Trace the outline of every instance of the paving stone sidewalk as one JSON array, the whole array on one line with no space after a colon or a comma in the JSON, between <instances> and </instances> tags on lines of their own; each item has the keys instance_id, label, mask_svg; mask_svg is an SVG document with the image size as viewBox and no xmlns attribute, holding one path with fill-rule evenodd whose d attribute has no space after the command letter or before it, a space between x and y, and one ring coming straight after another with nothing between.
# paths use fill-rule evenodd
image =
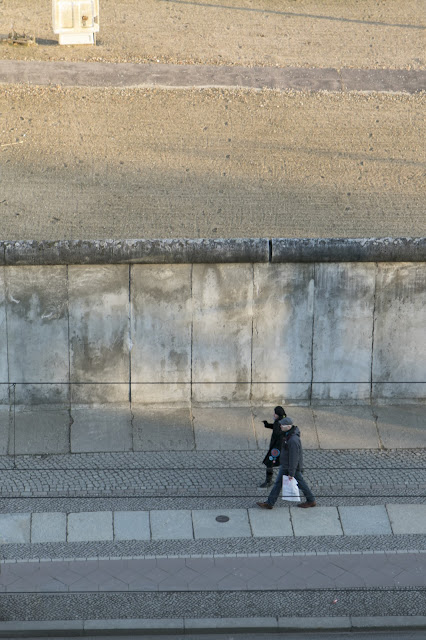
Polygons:
<instances>
[{"instance_id":1,"label":"paving stone sidewalk","mask_svg":"<svg viewBox=\"0 0 426 640\"><path fill-rule=\"evenodd\" d=\"M38 85L47 85L107 87L148 87L152 86L170 88L206 87L247 88L261 89L265 88L281 90L331 91L335 92L351 91L400 92L414 93L426 90L426 71L420 70L366 69L326 69L255 67L200 65L143 64L119 63L50 62L2 60L0 64L0 83L26 83Z\"/></svg>"},{"instance_id":2,"label":"paving stone sidewalk","mask_svg":"<svg viewBox=\"0 0 426 640\"><path fill-rule=\"evenodd\" d=\"M186 558L164 558L136 559L39 562L21 562L1 565L0 593L36 593L132 591L229 591L340 589L374 587L426 587L426 552L398 554L386 552L382 554L304 555L244 557Z\"/></svg>"},{"instance_id":3,"label":"paving stone sidewalk","mask_svg":"<svg viewBox=\"0 0 426 640\"><path fill-rule=\"evenodd\" d=\"M14 544L67 543L101 541L119 542L123 541L196 540L213 539L282 537L284 546L295 537L324 536L359 536L426 535L426 504L398 504L328 507L319 507L307 510L278 505L271 511L265 512L258 508L246 509L222 509L127 511L98 511L67 513L62 512L8 513L0 514L0 544Z\"/></svg>"}]
</instances>

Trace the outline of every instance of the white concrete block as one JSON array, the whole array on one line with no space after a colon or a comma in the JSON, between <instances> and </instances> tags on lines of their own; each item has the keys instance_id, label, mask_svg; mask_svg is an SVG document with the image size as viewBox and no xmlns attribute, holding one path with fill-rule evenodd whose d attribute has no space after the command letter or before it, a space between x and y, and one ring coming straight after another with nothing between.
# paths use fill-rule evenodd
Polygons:
<instances>
[{"instance_id":1,"label":"white concrete block","mask_svg":"<svg viewBox=\"0 0 426 640\"><path fill-rule=\"evenodd\" d=\"M72 513L68 514L67 527L67 542L111 541L113 540L112 512L107 511L101 512L86 512Z\"/></svg>"},{"instance_id":2,"label":"white concrete block","mask_svg":"<svg viewBox=\"0 0 426 640\"><path fill-rule=\"evenodd\" d=\"M314 264L256 264L254 268L253 383L267 383L310 383L311 377L312 324L314 289ZM285 397L293 390L289 387Z\"/></svg>"},{"instance_id":3,"label":"white concrete block","mask_svg":"<svg viewBox=\"0 0 426 640\"><path fill-rule=\"evenodd\" d=\"M252 310L253 292L253 273L251 264L194 264L193 269L193 303L194 307L192 368L194 384L205 383L212 383L212 401L216 401L218 395L214 388L217 383L227 383L226 387L222 387L219 395L224 396L230 401L242 399L240 389L235 394L239 397L234 398L234 390L239 383L246 386L245 393L248 400L250 391L251 373ZM200 388L196 387L193 392L198 394Z\"/></svg>"},{"instance_id":4,"label":"white concrete block","mask_svg":"<svg viewBox=\"0 0 426 640\"><path fill-rule=\"evenodd\" d=\"M0 544L9 544L30 543L30 531L31 513L23 513L21 514L0 514Z\"/></svg>"},{"instance_id":5,"label":"white concrete block","mask_svg":"<svg viewBox=\"0 0 426 640\"><path fill-rule=\"evenodd\" d=\"M65 266L21 266L7 268L6 273L9 379L14 382L25 383L16 386L16 402L20 404L43 403L41 404L67 402L69 397L68 314L67 272Z\"/></svg>"},{"instance_id":6,"label":"white concrete block","mask_svg":"<svg viewBox=\"0 0 426 640\"><path fill-rule=\"evenodd\" d=\"M155 511L150 511L151 534L153 540L193 539L193 531L191 514L191 510L159 510Z\"/></svg>"},{"instance_id":7,"label":"white concrete block","mask_svg":"<svg viewBox=\"0 0 426 640\"><path fill-rule=\"evenodd\" d=\"M290 510L292 523L295 536L316 536L343 535L343 531L340 523L338 511L336 507L322 507L318 506L313 508L303 509L295 507Z\"/></svg>"},{"instance_id":8,"label":"white concrete block","mask_svg":"<svg viewBox=\"0 0 426 640\"><path fill-rule=\"evenodd\" d=\"M313 400L325 400L337 399L350 400L356 398L360 395L367 400L370 392L369 386L371 379L371 358L375 285L375 263L321 263L316 266L315 277L314 331L313 342L313 384L312 396ZM349 383L342 386L336 383ZM334 383L328 385L318 383Z\"/></svg>"},{"instance_id":9,"label":"white concrete block","mask_svg":"<svg viewBox=\"0 0 426 640\"><path fill-rule=\"evenodd\" d=\"M124 402L128 399L129 389L129 271L128 265L69 266L70 363L72 383L98 383L94 389L87 385L72 388L73 402L100 402L102 393L106 402L110 401L110 390L104 383L118 383L122 394L120 399ZM94 398L91 391L95 392Z\"/></svg>"},{"instance_id":10,"label":"white concrete block","mask_svg":"<svg viewBox=\"0 0 426 640\"><path fill-rule=\"evenodd\" d=\"M189 383L191 379L191 329L192 317L191 274L192 268L190 264L160 265L147 265L133 265L131 269L131 299L132 381L139 383Z\"/></svg>"},{"instance_id":11,"label":"white concrete block","mask_svg":"<svg viewBox=\"0 0 426 640\"><path fill-rule=\"evenodd\" d=\"M208 510L192 510L192 516L195 539L218 538L245 537L251 537L251 531L249 523L247 510L243 509L218 509ZM218 522L216 518L222 515L230 519L226 522Z\"/></svg>"},{"instance_id":12,"label":"white concrete block","mask_svg":"<svg viewBox=\"0 0 426 640\"><path fill-rule=\"evenodd\" d=\"M426 283L424 263L381 263L378 268L373 357L373 374L375 398L380 398L385 392L387 398L394 397L397 403L398 398L426 395L426 341L425 337L426 317ZM421 394L417 383L423 383ZM378 383L386 383L385 387Z\"/></svg>"},{"instance_id":13,"label":"white concrete block","mask_svg":"<svg viewBox=\"0 0 426 640\"><path fill-rule=\"evenodd\" d=\"M390 535L392 532L385 505L364 505L362 506L342 506L338 508L343 529L344 535Z\"/></svg>"},{"instance_id":14,"label":"white concrete block","mask_svg":"<svg viewBox=\"0 0 426 640\"><path fill-rule=\"evenodd\" d=\"M426 504L387 504L386 507L389 517L392 530L395 535L414 534L426 534Z\"/></svg>"},{"instance_id":15,"label":"white concrete block","mask_svg":"<svg viewBox=\"0 0 426 640\"><path fill-rule=\"evenodd\" d=\"M270 537L293 536L293 531L291 523L289 508L287 507L278 507L269 511L265 511L259 508L248 509L248 511L252 532L254 537Z\"/></svg>"},{"instance_id":16,"label":"white concrete block","mask_svg":"<svg viewBox=\"0 0 426 640\"><path fill-rule=\"evenodd\" d=\"M115 511L113 515L114 519L114 540L150 540L151 535L149 513L148 511Z\"/></svg>"},{"instance_id":17,"label":"white concrete block","mask_svg":"<svg viewBox=\"0 0 426 640\"><path fill-rule=\"evenodd\" d=\"M66 513L60 512L33 512L31 520L31 543L64 542L66 541L67 518Z\"/></svg>"}]
</instances>

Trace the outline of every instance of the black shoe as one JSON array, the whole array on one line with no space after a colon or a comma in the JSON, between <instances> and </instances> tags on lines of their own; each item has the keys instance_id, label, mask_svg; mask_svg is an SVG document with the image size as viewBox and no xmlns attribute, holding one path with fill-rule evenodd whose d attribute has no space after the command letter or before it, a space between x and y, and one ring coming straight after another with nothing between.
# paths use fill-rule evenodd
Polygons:
<instances>
[{"instance_id":1,"label":"black shoe","mask_svg":"<svg viewBox=\"0 0 426 640\"><path fill-rule=\"evenodd\" d=\"M272 484L272 480L268 481L269 480L265 480L262 484L259 485L259 488L266 488L271 486Z\"/></svg>"}]
</instances>

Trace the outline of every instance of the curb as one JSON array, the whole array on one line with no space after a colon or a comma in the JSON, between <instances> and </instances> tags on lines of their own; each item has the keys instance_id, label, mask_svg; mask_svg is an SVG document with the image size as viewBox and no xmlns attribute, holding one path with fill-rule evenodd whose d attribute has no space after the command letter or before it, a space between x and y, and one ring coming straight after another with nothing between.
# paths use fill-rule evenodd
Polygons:
<instances>
[{"instance_id":1,"label":"curb","mask_svg":"<svg viewBox=\"0 0 426 640\"><path fill-rule=\"evenodd\" d=\"M283 617L251 618L216 618L194 619L187 618L169 619L126 619L67 621L22 621L0 623L0 638L24 638L60 635L65 636L93 636L118 633L122 635L180 634L189 635L196 633L237 633L258 632L267 633L295 631L305 632L310 631L330 631L417 630L426 629L426 616L395 616L363 617L345 616L343 617L327 617L297 618Z\"/></svg>"},{"instance_id":2,"label":"curb","mask_svg":"<svg viewBox=\"0 0 426 640\"><path fill-rule=\"evenodd\" d=\"M43 265L134 264L243 263L378 262L426 262L426 237L414 238L273 238L187 239L183 238L167 239L79 240L70 241L66 240L53 242L28 240L0 242L0 266Z\"/></svg>"}]
</instances>

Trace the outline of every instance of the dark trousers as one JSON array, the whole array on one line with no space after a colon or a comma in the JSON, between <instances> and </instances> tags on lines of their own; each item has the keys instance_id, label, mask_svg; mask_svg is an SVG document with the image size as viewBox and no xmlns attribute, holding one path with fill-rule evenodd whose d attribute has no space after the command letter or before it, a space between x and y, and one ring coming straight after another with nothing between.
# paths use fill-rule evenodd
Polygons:
<instances>
[{"instance_id":1,"label":"dark trousers","mask_svg":"<svg viewBox=\"0 0 426 640\"><path fill-rule=\"evenodd\" d=\"M270 493L268 497L267 502L272 506L275 504L282 489L282 479L284 474L287 475L287 474L282 466L280 466L278 474L274 484ZM307 502L315 502L315 497L309 487L300 471L296 471L294 476L298 483L299 489L302 491L306 498Z\"/></svg>"}]
</instances>

